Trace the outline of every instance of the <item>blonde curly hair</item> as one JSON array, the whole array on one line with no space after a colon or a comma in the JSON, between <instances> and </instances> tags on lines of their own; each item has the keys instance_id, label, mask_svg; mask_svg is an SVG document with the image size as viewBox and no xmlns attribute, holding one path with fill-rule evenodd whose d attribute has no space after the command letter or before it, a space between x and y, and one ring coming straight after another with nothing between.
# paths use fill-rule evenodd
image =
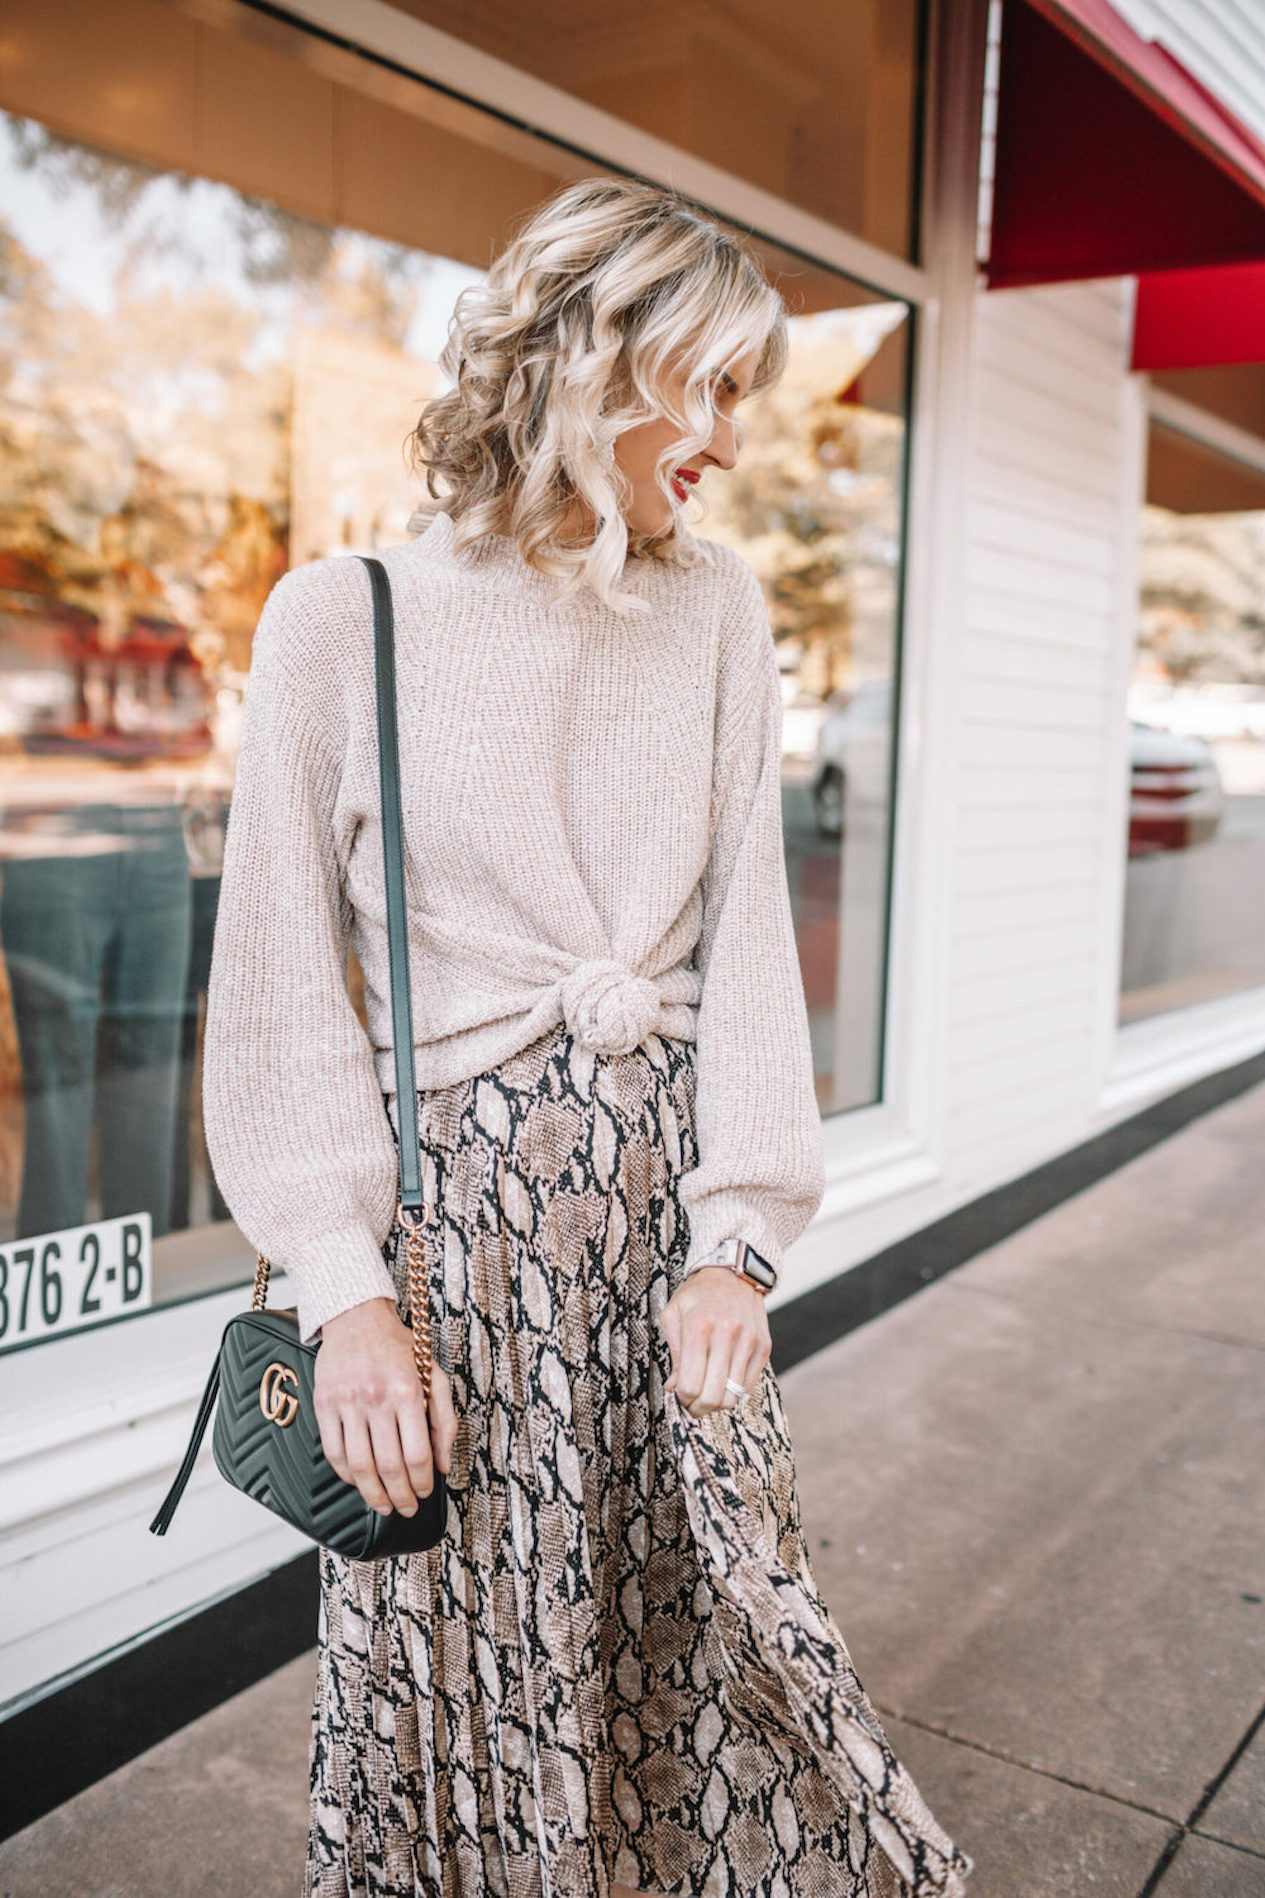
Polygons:
<instances>
[{"instance_id":1,"label":"blonde curly hair","mask_svg":"<svg viewBox=\"0 0 1265 1898\"><path fill-rule=\"evenodd\" d=\"M620 611L644 607L644 601L615 591L629 554L687 565L697 556L669 483L672 469L706 446L713 432L715 384L723 371L752 350L760 351L750 394L766 389L783 372L787 353L787 309L756 256L728 232L669 190L631 181L599 177L565 186L537 209L495 261L486 279L459 295L440 364L452 388L426 404L408 442L410 464L425 475L428 496L409 522L418 531L439 513L451 515L458 549L506 528L527 563L560 579L559 602L588 584L604 603ZM672 508L669 527L653 535L630 532L622 512L630 497L614 456L616 438L627 428L666 417L679 424L682 436L659 456L654 478ZM562 537L577 504L594 530L581 540Z\"/></svg>"}]
</instances>

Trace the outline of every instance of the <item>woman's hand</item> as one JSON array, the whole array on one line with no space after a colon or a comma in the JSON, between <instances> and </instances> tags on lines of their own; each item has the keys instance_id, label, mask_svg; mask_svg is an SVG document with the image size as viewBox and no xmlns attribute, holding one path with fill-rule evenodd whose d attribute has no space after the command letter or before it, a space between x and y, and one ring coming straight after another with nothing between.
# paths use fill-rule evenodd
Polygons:
<instances>
[{"instance_id":1,"label":"woman's hand","mask_svg":"<svg viewBox=\"0 0 1265 1898\"><path fill-rule=\"evenodd\" d=\"M395 1508L408 1517L416 1513L419 1500L433 1491L435 1466L447 1476L457 1425L447 1373L432 1359L429 1418L414 1360L411 1334L390 1298L380 1297L365 1301L323 1323L316 1362L315 1407L325 1456L338 1475L356 1487L366 1502L383 1516Z\"/></svg>"},{"instance_id":2,"label":"woman's hand","mask_svg":"<svg viewBox=\"0 0 1265 1898\"><path fill-rule=\"evenodd\" d=\"M772 1353L764 1294L723 1265L698 1267L687 1275L659 1316L672 1353L673 1371L664 1388L675 1390L685 1409L696 1418L734 1406L740 1400L724 1387L727 1376L750 1392Z\"/></svg>"}]
</instances>

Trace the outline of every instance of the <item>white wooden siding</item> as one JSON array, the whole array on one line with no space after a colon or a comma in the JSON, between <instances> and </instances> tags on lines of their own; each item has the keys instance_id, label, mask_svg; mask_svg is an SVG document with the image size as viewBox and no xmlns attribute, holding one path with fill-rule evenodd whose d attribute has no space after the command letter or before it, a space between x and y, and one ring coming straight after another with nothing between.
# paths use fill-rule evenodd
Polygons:
<instances>
[{"instance_id":1,"label":"white wooden siding","mask_svg":"<svg viewBox=\"0 0 1265 1898\"><path fill-rule=\"evenodd\" d=\"M1118 645L1134 632L1120 617L1121 507L1134 451L1124 408L1130 302L1122 282L1103 282L977 293L963 624L960 651L957 791L945 1083L944 1182L954 1200L993 1184L1065 1146L1070 1128L1087 1134L1097 1106L1093 1052L1099 1029L1103 917L1117 880L1111 858L1124 844L1103 807L1104 774L1127 766L1124 711L1116 692Z\"/></svg>"},{"instance_id":2,"label":"white wooden siding","mask_svg":"<svg viewBox=\"0 0 1265 1898\"><path fill-rule=\"evenodd\" d=\"M1113 5L1143 37L1158 39L1258 135L1265 135L1265 7L1260 0L1113 0Z\"/></svg>"}]
</instances>

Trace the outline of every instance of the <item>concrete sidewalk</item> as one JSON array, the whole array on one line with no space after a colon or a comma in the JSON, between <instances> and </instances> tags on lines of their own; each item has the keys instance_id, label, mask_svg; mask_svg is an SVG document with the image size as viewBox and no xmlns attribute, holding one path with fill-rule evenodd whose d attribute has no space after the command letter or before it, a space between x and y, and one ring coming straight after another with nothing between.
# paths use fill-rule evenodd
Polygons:
<instances>
[{"instance_id":1,"label":"concrete sidewalk","mask_svg":"<svg viewBox=\"0 0 1265 1898\"><path fill-rule=\"evenodd\" d=\"M783 1377L814 1569L893 1742L943 1824L976 1862L971 1898L1263 1898L1265 1876L1265 1087L1226 1104ZM239 1695L0 1846L0 1895L21 1898L293 1898L300 1886L306 1824L306 1746L314 1660L309 1654Z\"/></svg>"}]
</instances>

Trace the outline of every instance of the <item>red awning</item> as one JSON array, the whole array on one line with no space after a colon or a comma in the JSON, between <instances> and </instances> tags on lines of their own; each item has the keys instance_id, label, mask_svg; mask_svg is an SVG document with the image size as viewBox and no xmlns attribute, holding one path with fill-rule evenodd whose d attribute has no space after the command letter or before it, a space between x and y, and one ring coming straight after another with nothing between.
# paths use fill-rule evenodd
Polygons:
<instances>
[{"instance_id":1,"label":"red awning","mask_svg":"<svg viewBox=\"0 0 1265 1898\"><path fill-rule=\"evenodd\" d=\"M1224 269L1265 260L1265 145L1160 43L1142 39L1105 0L1006 0L1002 22L991 252L985 271L989 288L1151 272L1175 273L1143 306L1139 337L1152 352L1138 367L1263 358L1262 272ZM1252 349L1249 357L1189 353L1227 347ZM1198 305L1215 298L1215 317Z\"/></svg>"},{"instance_id":2,"label":"red awning","mask_svg":"<svg viewBox=\"0 0 1265 1898\"><path fill-rule=\"evenodd\" d=\"M1265 261L1221 267L1150 273L1138 278L1131 370L1171 369L1226 364L1265 363Z\"/></svg>"}]
</instances>

